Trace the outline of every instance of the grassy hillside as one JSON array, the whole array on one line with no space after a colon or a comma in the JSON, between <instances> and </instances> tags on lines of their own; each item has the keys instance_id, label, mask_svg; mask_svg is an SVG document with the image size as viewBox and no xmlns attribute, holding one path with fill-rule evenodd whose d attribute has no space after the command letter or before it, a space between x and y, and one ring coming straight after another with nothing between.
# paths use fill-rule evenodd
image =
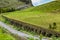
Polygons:
<instances>
[{"instance_id":1,"label":"grassy hillside","mask_svg":"<svg viewBox=\"0 0 60 40\"><path fill-rule=\"evenodd\" d=\"M3 12L14 10L16 10L14 9L24 4L23 2L16 0L0 0L0 13Z\"/></svg>"},{"instance_id":2,"label":"grassy hillside","mask_svg":"<svg viewBox=\"0 0 60 40\"><path fill-rule=\"evenodd\" d=\"M24 4L23 3L18 1L19 0L0 0L0 7L8 7L16 5L14 6L16 6L20 4Z\"/></svg>"},{"instance_id":3,"label":"grassy hillside","mask_svg":"<svg viewBox=\"0 0 60 40\"><path fill-rule=\"evenodd\" d=\"M55 1L42 5L35 7L33 7L23 10L24 11L20 10L22 11L10 12L10 14L6 14L5 16L9 18L14 19L19 21L23 21L28 23L40 26L44 28L49 28L49 24L51 24L53 26L54 21L57 25L56 27L58 27L54 30L59 31L60 31L60 11L59 13L60 7L60 2L58 1Z\"/></svg>"},{"instance_id":4,"label":"grassy hillside","mask_svg":"<svg viewBox=\"0 0 60 40\"><path fill-rule=\"evenodd\" d=\"M46 13L51 12L59 11L60 9L60 1L52 1L52 2L45 4L35 7L28 9L26 11L28 10L29 12L32 11L37 11L37 10L41 12L45 12L43 13L48 12Z\"/></svg>"}]
</instances>

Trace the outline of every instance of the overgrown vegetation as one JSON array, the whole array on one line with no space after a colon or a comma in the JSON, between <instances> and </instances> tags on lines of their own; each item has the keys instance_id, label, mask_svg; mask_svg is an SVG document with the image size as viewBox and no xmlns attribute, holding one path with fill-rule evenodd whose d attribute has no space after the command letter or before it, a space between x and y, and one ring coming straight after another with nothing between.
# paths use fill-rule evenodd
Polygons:
<instances>
[{"instance_id":1,"label":"overgrown vegetation","mask_svg":"<svg viewBox=\"0 0 60 40\"><path fill-rule=\"evenodd\" d=\"M16 0L0 0L0 13L9 12L14 11L19 7L24 4L23 2Z\"/></svg>"},{"instance_id":2,"label":"overgrown vegetation","mask_svg":"<svg viewBox=\"0 0 60 40\"><path fill-rule=\"evenodd\" d=\"M6 30L0 27L0 40L15 40L15 38L11 36L11 35L6 32Z\"/></svg>"},{"instance_id":3,"label":"overgrown vegetation","mask_svg":"<svg viewBox=\"0 0 60 40\"><path fill-rule=\"evenodd\" d=\"M16 10L15 8L0 8L0 14L3 13L8 12L12 12Z\"/></svg>"}]
</instances>

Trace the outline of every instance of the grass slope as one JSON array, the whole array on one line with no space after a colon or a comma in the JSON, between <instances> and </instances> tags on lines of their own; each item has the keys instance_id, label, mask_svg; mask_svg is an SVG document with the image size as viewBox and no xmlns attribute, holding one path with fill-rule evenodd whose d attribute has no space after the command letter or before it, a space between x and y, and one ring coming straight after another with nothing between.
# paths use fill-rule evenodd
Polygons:
<instances>
[{"instance_id":1,"label":"grass slope","mask_svg":"<svg viewBox=\"0 0 60 40\"><path fill-rule=\"evenodd\" d=\"M43 13L48 12L46 13L56 11L60 10L60 1L53 1L51 2L50 2L46 4L45 4L35 7L28 9L26 10L31 11L37 11L37 10L41 12L45 12Z\"/></svg>"},{"instance_id":2,"label":"grass slope","mask_svg":"<svg viewBox=\"0 0 60 40\"><path fill-rule=\"evenodd\" d=\"M0 7L12 7L23 4L22 2L18 2L18 0L0 0Z\"/></svg>"},{"instance_id":3,"label":"grass slope","mask_svg":"<svg viewBox=\"0 0 60 40\"><path fill-rule=\"evenodd\" d=\"M4 12L2 13L7 12L8 12L16 10L22 5L26 4L22 2L17 0L0 0L0 13Z\"/></svg>"},{"instance_id":4,"label":"grass slope","mask_svg":"<svg viewBox=\"0 0 60 40\"><path fill-rule=\"evenodd\" d=\"M59 31L60 31L60 12L58 12L57 10L57 9L60 10L60 2L58 1L54 1L40 6L29 8L22 11L10 12L10 14L6 14L5 16L9 18L17 20L26 22L32 24L40 26L44 28L49 28L49 24L51 24L52 26L53 22L56 22L57 24L57 28L54 30ZM56 10L57 12L58 13L53 13L52 11L53 11L55 12Z\"/></svg>"}]
</instances>

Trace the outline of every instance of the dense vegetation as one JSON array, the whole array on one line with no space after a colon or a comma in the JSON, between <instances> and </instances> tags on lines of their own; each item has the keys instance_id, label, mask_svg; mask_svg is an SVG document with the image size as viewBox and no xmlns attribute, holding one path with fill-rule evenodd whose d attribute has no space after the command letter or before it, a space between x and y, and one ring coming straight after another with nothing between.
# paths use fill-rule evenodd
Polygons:
<instances>
[{"instance_id":1,"label":"dense vegetation","mask_svg":"<svg viewBox=\"0 0 60 40\"><path fill-rule=\"evenodd\" d=\"M13 11L18 7L21 5L25 4L24 3L20 1L16 0L0 0L0 13L3 12L9 11L7 12L12 11Z\"/></svg>"}]
</instances>

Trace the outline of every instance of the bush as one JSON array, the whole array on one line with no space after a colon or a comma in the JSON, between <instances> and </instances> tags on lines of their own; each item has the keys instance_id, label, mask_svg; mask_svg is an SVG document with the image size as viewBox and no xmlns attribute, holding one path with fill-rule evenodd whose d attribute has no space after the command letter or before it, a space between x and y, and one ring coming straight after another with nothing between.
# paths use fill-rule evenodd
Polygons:
<instances>
[{"instance_id":1,"label":"bush","mask_svg":"<svg viewBox=\"0 0 60 40\"><path fill-rule=\"evenodd\" d=\"M50 23L49 25L49 29L56 29L57 27L57 26L56 22L53 22L52 26Z\"/></svg>"},{"instance_id":2,"label":"bush","mask_svg":"<svg viewBox=\"0 0 60 40\"><path fill-rule=\"evenodd\" d=\"M0 8L0 13L11 12L16 10L13 8Z\"/></svg>"},{"instance_id":3,"label":"bush","mask_svg":"<svg viewBox=\"0 0 60 40\"><path fill-rule=\"evenodd\" d=\"M5 30L3 30L5 29L0 27L0 40L14 40L16 39L9 34L5 32L7 31Z\"/></svg>"}]
</instances>

